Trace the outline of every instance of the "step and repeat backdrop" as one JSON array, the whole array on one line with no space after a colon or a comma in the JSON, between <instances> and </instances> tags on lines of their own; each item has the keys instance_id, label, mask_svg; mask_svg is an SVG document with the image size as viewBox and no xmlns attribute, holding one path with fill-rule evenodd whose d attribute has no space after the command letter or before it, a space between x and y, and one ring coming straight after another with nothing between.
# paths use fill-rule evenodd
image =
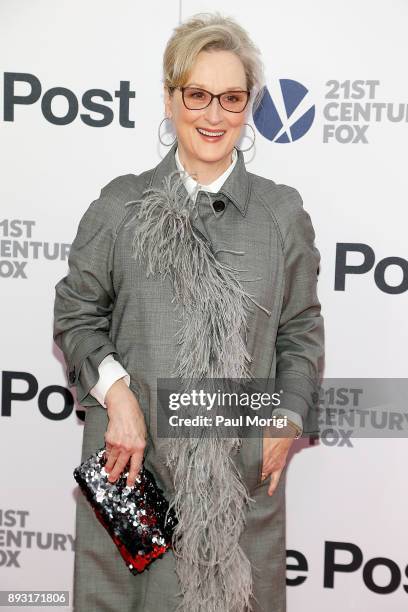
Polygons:
<instances>
[{"instance_id":1,"label":"step and repeat backdrop","mask_svg":"<svg viewBox=\"0 0 408 612\"><path fill-rule=\"evenodd\" d=\"M408 81L406 72L408 5L405 0L314 1L175 1L123 2L64 0L4 0L0 1L1 145L0 285L1 289L0 540L0 590L64 590L72 594L75 530L75 504L79 491L71 473L80 460L84 413L66 380L64 358L52 340L54 286L67 272L67 256L81 216L106 183L118 175L141 172L156 165L168 150L158 142L157 129L164 115L161 64L164 47L175 25L196 12L216 10L240 20L262 52L267 86L262 116L251 118L256 135L256 150L245 154L248 170L297 188L312 219L321 256L319 291L326 327L326 378L331 383L327 393L333 405L358 408L355 380L407 380L408 304L407 192ZM392 430L384 420L371 435L349 436L346 429L328 424L329 435L294 442L287 471L287 559L288 611L402 612L408 608L407 488L406 483L407 443L402 431L407 411L402 410Z\"/></svg>"}]
</instances>

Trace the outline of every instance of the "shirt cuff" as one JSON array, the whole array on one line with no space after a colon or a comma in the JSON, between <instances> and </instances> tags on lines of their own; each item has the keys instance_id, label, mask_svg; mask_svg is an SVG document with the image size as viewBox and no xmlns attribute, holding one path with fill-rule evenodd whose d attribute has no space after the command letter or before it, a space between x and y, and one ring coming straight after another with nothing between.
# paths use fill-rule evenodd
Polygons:
<instances>
[{"instance_id":1,"label":"shirt cuff","mask_svg":"<svg viewBox=\"0 0 408 612\"><path fill-rule=\"evenodd\" d=\"M99 375L99 379L95 386L90 390L90 394L97 399L98 402L106 409L105 399L107 392L114 382L115 382L123 377L128 387L130 386L130 376L120 363L113 357L113 354L108 354L101 362L98 368Z\"/></svg>"},{"instance_id":2,"label":"shirt cuff","mask_svg":"<svg viewBox=\"0 0 408 612\"><path fill-rule=\"evenodd\" d=\"M277 416L286 416L288 421L289 423L289 421L295 424L301 431L300 436L303 432L303 421L302 416L295 412L291 410L283 408L281 409L277 407L274 411L273 414Z\"/></svg>"}]
</instances>

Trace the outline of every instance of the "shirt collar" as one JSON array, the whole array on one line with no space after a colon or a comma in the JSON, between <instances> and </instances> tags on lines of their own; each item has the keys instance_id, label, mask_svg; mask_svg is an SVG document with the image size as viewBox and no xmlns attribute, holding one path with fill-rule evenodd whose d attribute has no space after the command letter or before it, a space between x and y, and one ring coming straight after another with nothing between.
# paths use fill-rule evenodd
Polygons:
<instances>
[{"instance_id":1,"label":"shirt collar","mask_svg":"<svg viewBox=\"0 0 408 612\"><path fill-rule=\"evenodd\" d=\"M243 216L245 217L250 198L252 185L251 175L247 170L245 164L244 156L242 150L236 149L237 158L234 166L217 194L209 196L215 200L224 197L233 203ZM177 147L177 140L176 138L170 149L161 161L153 168L148 184L148 188L160 186L165 177L175 171L179 171L177 167L175 155ZM197 197L200 201L204 201L208 194L198 192ZM186 196L189 194L182 180L181 187L184 191Z\"/></svg>"},{"instance_id":2,"label":"shirt collar","mask_svg":"<svg viewBox=\"0 0 408 612\"><path fill-rule=\"evenodd\" d=\"M175 160L178 170L183 173L183 181L187 191L194 201L195 201L199 190L207 191L213 193L219 192L222 186L234 168L237 160L237 150L234 148L232 152L232 161L229 167L216 179L208 185L203 185L199 183L191 176L187 173L179 157L178 146L175 152Z\"/></svg>"}]
</instances>

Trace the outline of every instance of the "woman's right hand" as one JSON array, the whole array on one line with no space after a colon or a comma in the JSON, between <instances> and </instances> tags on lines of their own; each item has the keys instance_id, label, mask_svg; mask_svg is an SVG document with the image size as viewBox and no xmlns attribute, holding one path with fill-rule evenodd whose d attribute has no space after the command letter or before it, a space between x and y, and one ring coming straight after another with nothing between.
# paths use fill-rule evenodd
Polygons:
<instances>
[{"instance_id":1,"label":"woman's right hand","mask_svg":"<svg viewBox=\"0 0 408 612\"><path fill-rule=\"evenodd\" d=\"M109 423L105 435L105 445L107 452L107 461L104 470L109 473L108 482L115 482L122 473L130 457L130 467L127 482L127 486L133 486L142 464L144 452L146 446L147 432L144 415L137 399L124 380L120 379L110 387L105 397L105 402L109 418Z\"/></svg>"}]
</instances>

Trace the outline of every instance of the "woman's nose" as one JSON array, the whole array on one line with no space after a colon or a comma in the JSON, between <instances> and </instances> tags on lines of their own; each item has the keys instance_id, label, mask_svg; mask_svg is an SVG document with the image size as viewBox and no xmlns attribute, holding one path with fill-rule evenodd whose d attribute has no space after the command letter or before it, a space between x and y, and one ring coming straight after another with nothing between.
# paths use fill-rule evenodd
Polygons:
<instances>
[{"instance_id":1,"label":"woman's nose","mask_svg":"<svg viewBox=\"0 0 408 612\"><path fill-rule=\"evenodd\" d=\"M220 105L219 101L217 98L213 98L213 99L210 104L207 108L206 111L206 115L210 120L214 122L218 121L222 119L222 109Z\"/></svg>"}]
</instances>

